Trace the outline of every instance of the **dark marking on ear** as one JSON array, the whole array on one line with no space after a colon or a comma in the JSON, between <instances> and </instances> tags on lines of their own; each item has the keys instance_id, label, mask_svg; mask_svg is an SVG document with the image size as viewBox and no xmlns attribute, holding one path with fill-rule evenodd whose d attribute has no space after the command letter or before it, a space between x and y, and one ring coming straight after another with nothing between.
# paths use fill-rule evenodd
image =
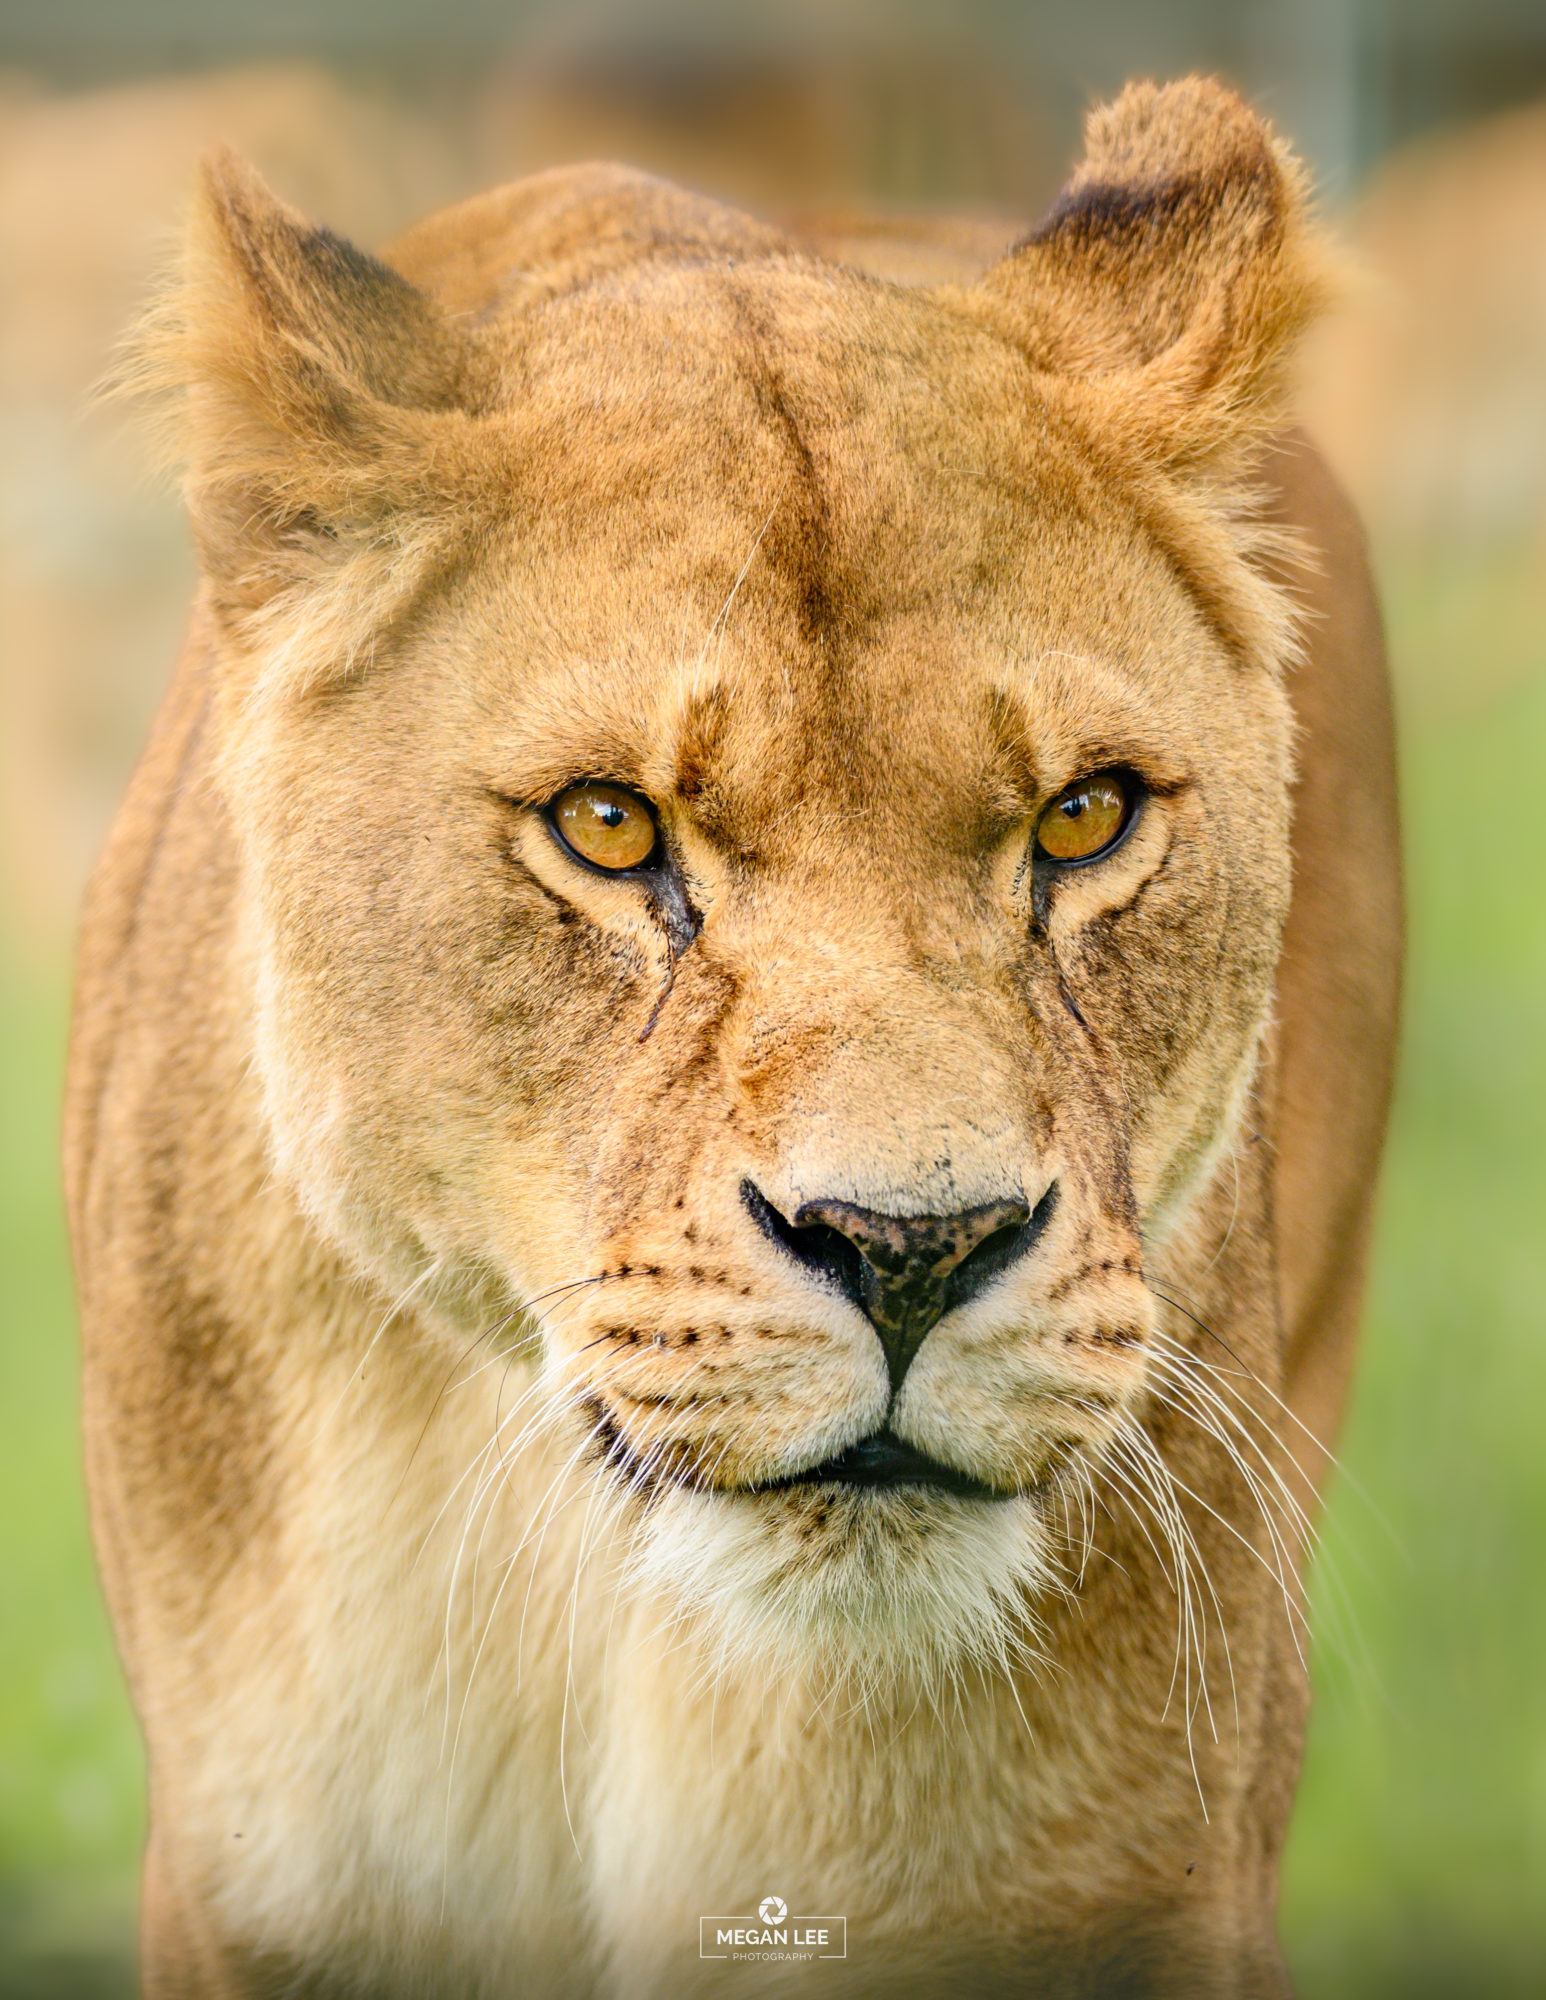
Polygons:
<instances>
[{"instance_id":1,"label":"dark marking on ear","mask_svg":"<svg viewBox=\"0 0 1546 2000\"><path fill-rule=\"evenodd\" d=\"M1064 189L1041 220L1014 247L1016 251L1053 244L1061 239L1074 239L1083 244L1105 237L1128 235L1143 222L1151 227L1171 221L1183 205L1198 198L1198 183L1191 178L1162 181L1144 187L1106 181Z\"/></svg>"},{"instance_id":2,"label":"dark marking on ear","mask_svg":"<svg viewBox=\"0 0 1546 2000\"><path fill-rule=\"evenodd\" d=\"M1062 192L1039 224L1016 246L1017 250L1068 243L1087 248L1104 240L1129 239L1142 232L1157 238L1176 226L1190 226L1244 196L1259 205L1264 232L1282 227L1285 206L1282 189L1264 141L1250 163L1237 159L1208 173L1171 177L1140 184L1106 180L1071 185Z\"/></svg>"},{"instance_id":3,"label":"dark marking on ear","mask_svg":"<svg viewBox=\"0 0 1546 2000\"><path fill-rule=\"evenodd\" d=\"M402 276L330 229L314 224L275 198L251 170L229 153L218 153L205 164L205 186L245 280L249 301L276 331L320 349L344 375L330 401L336 421L346 428L352 417L346 383L388 404L427 411L451 409L461 401L466 348L438 308ZM297 351L290 365L304 365Z\"/></svg>"}]
</instances>

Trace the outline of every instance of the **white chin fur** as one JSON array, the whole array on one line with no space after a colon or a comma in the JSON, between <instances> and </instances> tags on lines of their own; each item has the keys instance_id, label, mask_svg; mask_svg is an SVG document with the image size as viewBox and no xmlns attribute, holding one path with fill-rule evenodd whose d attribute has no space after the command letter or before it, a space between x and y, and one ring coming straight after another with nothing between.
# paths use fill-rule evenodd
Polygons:
<instances>
[{"instance_id":1,"label":"white chin fur","mask_svg":"<svg viewBox=\"0 0 1546 2000\"><path fill-rule=\"evenodd\" d=\"M854 1682L865 1688L931 1693L966 1673L1003 1671L1038 1659L1033 1601L1063 1584L1038 1505L1030 1497L981 1502L913 1489L826 1489L728 1495L675 1489L658 1497L643 1520L631 1568L634 1584L672 1607L679 1621L698 1627L716 1674L776 1681Z\"/></svg>"}]
</instances>

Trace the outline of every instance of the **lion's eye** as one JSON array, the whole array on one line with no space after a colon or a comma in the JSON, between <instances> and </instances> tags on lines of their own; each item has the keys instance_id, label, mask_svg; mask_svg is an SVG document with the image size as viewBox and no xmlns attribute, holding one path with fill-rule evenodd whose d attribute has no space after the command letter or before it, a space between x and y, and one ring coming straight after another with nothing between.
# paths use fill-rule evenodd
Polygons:
<instances>
[{"instance_id":1,"label":"lion's eye","mask_svg":"<svg viewBox=\"0 0 1546 2000\"><path fill-rule=\"evenodd\" d=\"M558 796L550 809L552 823L567 846L582 860L599 869L612 873L639 868L651 859L658 841L658 829L651 807L637 795L611 784L593 782L573 786Z\"/></svg>"},{"instance_id":2,"label":"lion's eye","mask_svg":"<svg viewBox=\"0 0 1546 2000\"><path fill-rule=\"evenodd\" d=\"M1039 853L1057 862L1074 862L1092 859L1111 846L1123 829L1129 816L1130 787L1119 774L1101 773L1069 785L1043 812L1037 826L1036 843Z\"/></svg>"}]
</instances>

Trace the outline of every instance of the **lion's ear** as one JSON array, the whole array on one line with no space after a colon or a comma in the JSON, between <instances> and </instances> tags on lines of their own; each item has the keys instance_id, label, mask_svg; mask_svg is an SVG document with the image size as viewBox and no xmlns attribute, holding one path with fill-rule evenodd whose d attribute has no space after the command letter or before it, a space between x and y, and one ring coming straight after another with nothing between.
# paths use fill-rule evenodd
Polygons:
<instances>
[{"instance_id":1,"label":"lion's ear","mask_svg":"<svg viewBox=\"0 0 1546 2000\"><path fill-rule=\"evenodd\" d=\"M475 403L470 346L434 303L392 270L279 202L250 168L225 151L206 160L193 209L180 279L169 296L149 315L131 354L126 386L155 395L167 412L170 453L184 466L187 496L201 561L218 607L237 630L280 598L334 580L345 565L404 576L403 542L437 510L437 479L455 456L437 448L448 426L463 426Z\"/></svg>"},{"instance_id":2,"label":"lion's ear","mask_svg":"<svg viewBox=\"0 0 1546 2000\"><path fill-rule=\"evenodd\" d=\"M1305 173L1287 149L1238 97L1214 80L1193 77L1164 87L1137 83L1088 118L1087 156L1041 226L978 283L976 300L1028 350L1053 395L1070 406L1097 441L1177 469L1205 466L1258 439L1281 421L1294 342L1331 295L1333 260L1311 221Z\"/></svg>"}]
</instances>

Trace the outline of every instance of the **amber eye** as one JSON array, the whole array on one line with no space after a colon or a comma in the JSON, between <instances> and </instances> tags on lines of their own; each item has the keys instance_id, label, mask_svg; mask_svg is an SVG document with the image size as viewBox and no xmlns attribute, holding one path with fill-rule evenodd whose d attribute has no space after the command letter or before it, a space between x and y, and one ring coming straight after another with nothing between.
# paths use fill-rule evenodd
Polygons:
<instances>
[{"instance_id":1,"label":"amber eye","mask_svg":"<svg viewBox=\"0 0 1546 2000\"><path fill-rule=\"evenodd\" d=\"M1036 843L1039 853L1057 862L1073 862L1092 859L1112 844L1124 828L1129 814L1130 785L1121 776L1104 772L1069 785L1043 812L1037 826Z\"/></svg>"},{"instance_id":2,"label":"amber eye","mask_svg":"<svg viewBox=\"0 0 1546 2000\"><path fill-rule=\"evenodd\" d=\"M639 868L650 859L657 845L658 831L652 810L642 798L619 787L593 781L572 787L559 795L550 808L551 820L566 845L580 858L600 870L618 872Z\"/></svg>"}]
</instances>

